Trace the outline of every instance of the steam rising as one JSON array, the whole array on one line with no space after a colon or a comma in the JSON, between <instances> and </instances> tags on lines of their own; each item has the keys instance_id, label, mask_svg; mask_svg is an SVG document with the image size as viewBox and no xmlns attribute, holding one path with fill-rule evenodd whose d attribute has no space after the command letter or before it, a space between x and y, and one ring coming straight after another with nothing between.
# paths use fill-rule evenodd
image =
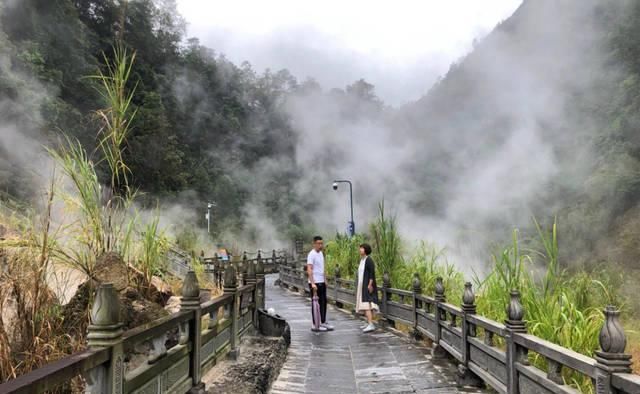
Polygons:
<instances>
[{"instance_id":1,"label":"steam rising","mask_svg":"<svg viewBox=\"0 0 640 394\"><path fill-rule=\"evenodd\" d=\"M552 215L567 202L557 189L575 190L586 178L591 168L592 150L582 139L598 126L573 104L575 96L598 95L596 75L608 75L616 70L605 69L604 34L596 20L598 1L573 2L525 1L514 16L476 45L475 51L458 63L427 92L427 87L419 88L425 97L399 108L390 108L381 102L398 102L398 97L375 96L375 91L362 80L344 89L323 90L304 83L284 98L282 109L294 132L295 155L262 158L247 168L225 168L253 197L243 211L248 233L235 240L246 247L270 248L290 245L286 235L277 230L276 214L317 229L328 236L345 230L349 217L348 190L344 184L335 192L330 186L335 178L353 180L356 230L364 232L377 213L377 205L383 198L388 208L398 216L401 234L410 240L428 239L448 248L450 258L461 266L482 268L489 244L506 236L510 228L526 226L534 214ZM0 129L0 177L17 176L43 157L40 139L34 140L36 123L19 119L33 117L32 112L15 115L16 108L38 108L31 102L24 106L20 99L0 103L3 124ZM174 87L180 105L200 104L193 110L193 117L207 113L206 103L197 103L198 75L179 76ZM200 210L190 201L163 210L167 227L177 220L203 224L204 204ZM337 81L354 69L324 67L324 81ZM1 72L10 74L9 66L0 53ZM433 65L426 64L414 73L426 70L434 80ZM394 74L388 73L385 84L394 84ZM291 189L281 178L296 179ZM330 56L343 54L322 48ZM298 69L305 64L304 58L295 64ZM47 98L35 93L38 101Z\"/></svg>"},{"instance_id":2,"label":"steam rising","mask_svg":"<svg viewBox=\"0 0 640 394\"><path fill-rule=\"evenodd\" d=\"M482 270L490 244L507 238L511 228L529 226L533 215L553 216L569 200L553 191L560 187L571 188L582 183L590 170L591 150L582 137L598 126L573 106L576 95L597 95L595 75L609 75L616 70L605 70L604 33L596 21L597 1L588 1L575 4L550 1L524 2L514 16L477 45L476 51L451 68L448 75L420 100L397 110L386 108L362 96L336 91L326 92L314 91L291 95L285 109L298 135L295 163L272 161L258 165L257 169L283 165L283 172L296 171L301 175L294 187L300 201L306 202L307 219L328 233L344 232L349 216L347 187L335 192L330 188L332 180L338 178L354 180L355 219L357 229L361 231L375 218L378 202L383 199L398 217L401 233L410 240L428 239L448 248L450 258L460 266ZM258 172L254 179L264 178L266 173Z\"/></svg>"}]
</instances>

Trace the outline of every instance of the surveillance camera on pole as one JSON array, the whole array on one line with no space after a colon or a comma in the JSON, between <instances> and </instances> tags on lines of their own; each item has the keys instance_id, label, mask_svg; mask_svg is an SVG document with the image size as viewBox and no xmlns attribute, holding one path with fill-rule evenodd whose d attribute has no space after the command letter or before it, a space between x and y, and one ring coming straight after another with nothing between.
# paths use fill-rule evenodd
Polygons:
<instances>
[{"instance_id":1,"label":"surveillance camera on pole","mask_svg":"<svg viewBox=\"0 0 640 394\"><path fill-rule=\"evenodd\" d=\"M353 201L352 182L348 180L334 180L333 185L332 183L333 190L337 190L338 188L338 184L341 183L347 183L349 184L350 194L350 204L351 216L351 220L348 224L348 232L350 236L354 236L355 234L355 223L353 217Z\"/></svg>"}]
</instances>

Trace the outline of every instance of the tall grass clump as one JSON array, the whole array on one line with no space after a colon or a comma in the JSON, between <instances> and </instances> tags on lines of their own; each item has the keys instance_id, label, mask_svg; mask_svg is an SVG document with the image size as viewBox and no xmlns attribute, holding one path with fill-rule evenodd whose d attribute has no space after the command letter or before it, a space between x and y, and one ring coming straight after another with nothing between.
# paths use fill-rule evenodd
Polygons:
<instances>
[{"instance_id":1,"label":"tall grass clump","mask_svg":"<svg viewBox=\"0 0 640 394\"><path fill-rule=\"evenodd\" d=\"M124 146L135 112L130 107L135 88L128 92L126 88L135 57L119 46L115 46L113 62L105 57L106 71L91 77L100 82L98 89L106 103L106 108L96 111L101 126L98 134L99 144L97 161L90 158L79 141L67 137L58 149L49 149L50 154L69 180L71 190L63 189L62 193L69 216L75 219L66 229L75 241L58 251L59 257L64 261L85 272L89 277L93 276L94 266L97 258L106 252L116 252L123 256L130 254L136 224L132 209L136 194L129 186L127 173L130 172L123 159ZM98 169L104 162L109 170L110 186L102 185L98 175Z\"/></svg>"},{"instance_id":2,"label":"tall grass clump","mask_svg":"<svg viewBox=\"0 0 640 394\"><path fill-rule=\"evenodd\" d=\"M141 236L136 267L141 271L143 277L143 281L140 285L142 292L148 296L151 296L151 283L153 275L160 275L169 247L169 241L165 234L164 230L160 229L159 224L160 218L158 213L144 227Z\"/></svg>"},{"instance_id":3,"label":"tall grass clump","mask_svg":"<svg viewBox=\"0 0 640 394\"><path fill-rule=\"evenodd\" d=\"M95 164L90 160L79 142L67 138L67 144L58 149L49 151L70 182L71 190L62 189L61 193L68 216L74 219L65 227L65 233L69 234L69 240L56 251L58 258L92 277L96 260L101 255L108 252L117 252L124 256L129 254L135 223L134 216L130 215L133 202L133 196L122 197L114 195L100 183Z\"/></svg>"},{"instance_id":4,"label":"tall grass clump","mask_svg":"<svg viewBox=\"0 0 640 394\"><path fill-rule=\"evenodd\" d=\"M108 104L107 108L96 111L96 115L101 121L102 125L99 132L99 146L111 172L111 187L114 191L121 186L127 194L129 185L128 178L130 171L123 158L124 148L131 124L138 110L132 109L132 102L137 86L137 82L131 90L127 87L135 59L135 51L131 55L122 44L117 44L113 50L114 61L109 60L103 53L106 71L99 70L99 74L89 77L98 81L100 85L97 89L104 101Z\"/></svg>"},{"instance_id":5,"label":"tall grass clump","mask_svg":"<svg viewBox=\"0 0 640 394\"><path fill-rule=\"evenodd\" d=\"M52 211L54 194L53 180L47 196L44 214L40 215L31 212L26 216L8 218L4 223L11 222L13 231L0 241L0 258L4 264L0 273L0 307L3 312L0 321L0 382L14 378L62 357L80 348L82 343L64 332L60 301L50 287L52 271L53 260L59 241L60 229L52 225Z\"/></svg>"},{"instance_id":6,"label":"tall grass clump","mask_svg":"<svg viewBox=\"0 0 640 394\"><path fill-rule=\"evenodd\" d=\"M559 269L558 254L557 225L555 221L548 232L535 221L540 249L530 249L523 252L519 246L518 232L514 232L511 245L493 256L494 268L484 280L476 278L478 313L497 321L503 321L506 317L506 308L511 288L521 290L521 298L526 314L528 332L546 340L591 357L599 345L598 335L603 323L602 308L616 296L610 292L606 277L597 273L571 272ZM562 373L566 383L570 384L584 392L590 392L592 388L591 380L565 368ZM531 362L539 368L546 368L546 360L535 353L530 355Z\"/></svg>"},{"instance_id":7,"label":"tall grass clump","mask_svg":"<svg viewBox=\"0 0 640 394\"><path fill-rule=\"evenodd\" d=\"M519 233L517 229L512 232L512 239L510 245L492 254L491 258L492 262L492 270L485 278L481 278L476 275L474 279L477 289L482 289L478 294L477 301L478 307L488 315L502 322L506 318L506 312L505 307L509 302L511 290L524 290L530 283L528 274L525 270L525 264L531 262L530 256L522 253L519 243Z\"/></svg>"},{"instance_id":8,"label":"tall grass clump","mask_svg":"<svg viewBox=\"0 0 640 394\"><path fill-rule=\"evenodd\" d=\"M402 242L397 228L395 216L389 216L385 215L385 210L384 199L378 204L378 216L375 221L370 227L371 235L373 239L373 257L377 266L376 274L381 277L387 271L390 275L393 281L397 281L401 273L399 269L403 263L402 246Z\"/></svg>"},{"instance_id":9,"label":"tall grass clump","mask_svg":"<svg viewBox=\"0 0 640 394\"><path fill-rule=\"evenodd\" d=\"M445 248L439 248L435 245L424 241L421 241L412 254L398 269L397 282L391 285L404 289L411 289L414 273L419 275L423 294L434 294L436 278L441 277L448 296L451 300L456 300L461 299L464 288L464 276L455 266L447 260Z\"/></svg>"},{"instance_id":10,"label":"tall grass clump","mask_svg":"<svg viewBox=\"0 0 640 394\"><path fill-rule=\"evenodd\" d=\"M327 274L333 275L336 267L340 267L341 276L345 278L354 278L357 273L358 265L360 260L359 251L359 245L366 241L362 234L357 234L351 237L345 234L338 233L333 240L328 241L325 248L325 254L327 262Z\"/></svg>"}]
</instances>

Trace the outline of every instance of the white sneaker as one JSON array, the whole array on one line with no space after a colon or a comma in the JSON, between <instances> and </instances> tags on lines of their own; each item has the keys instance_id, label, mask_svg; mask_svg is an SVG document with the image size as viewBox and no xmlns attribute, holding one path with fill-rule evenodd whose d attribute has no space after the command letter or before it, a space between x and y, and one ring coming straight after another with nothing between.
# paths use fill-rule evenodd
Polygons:
<instances>
[{"instance_id":1,"label":"white sneaker","mask_svg":"<svg viewBox=\"0 0 640 394\"><path fill-rule=\"evenodd\" d=\"M312 326L311 331L316 332L325 332L329 330L321 324L317 330L314 326L313 328Z\"/></svg>"},{"instance_id":2,"label":"white sneaker","mask_svg":"<svg viewBox=\"0 0 640 394\"><path fill-rule=\"evenodd\" d=\"M333 326L328 323L322 323L321 326L322 327L326 328L327 331L332 331L334 330L334 326Z\"/></svg>"},{"instance_id":3,"label":"white sneaker","mask_svg":"<svg viewBox=\"0 0 640 394\"><path fill-rule=\"evenodd\" d=\"M363 333L367 333L375 331L376 328L374 324L369 324L363 329Z\"/></svg>"},{"instance_id":4,"label":"white sneaker","mask_svg":"<svg viewBox=\"0 0 640 394\"><path fill-rule=\"evenodd\" d=\"M368 327L368 325L370 324L366 323L361 326L360 327L361 330L363 330Z\"/></svg>"}]
</instances>

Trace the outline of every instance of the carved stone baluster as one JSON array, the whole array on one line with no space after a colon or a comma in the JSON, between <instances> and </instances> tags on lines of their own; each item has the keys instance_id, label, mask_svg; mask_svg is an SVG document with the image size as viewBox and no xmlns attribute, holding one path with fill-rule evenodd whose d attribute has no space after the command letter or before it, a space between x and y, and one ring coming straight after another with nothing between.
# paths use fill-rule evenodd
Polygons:
<instances>
[{"instance_id":1,"label":"carved stone baluster","mask_svg":"<svg viewBox=\"0 0 640 394\"><path fill-rule=\"evenodd\" d=\"M526 333L526 324L524 320L524 316L525 312L520 300L520 292L517 290L512 290L510 296L510 301L507 308L507 318L505 325L508 333L505 338L507 343L507 390L509 394L517 394L520 392L519 387L519 373L517 369L517 364L528 365L528 350L525 348L515 343L514 337L520 333Z\"/></svg>"},{"instance_id":2,"label":"carved stone baluster","mask_svg":"<svg viewBox=\"0 0 640 394\"><path fill-rule=\"evenodd\" d=\"M185 345L188 343L189 339L189 324L188 322L184 322L179 325L179 337L178 344L181 345Z\"/></svg>"},{"instance_id":3,"label":"carved stone baluster","mask_svg":"<svg viewBox=\"0 0 640 394\"><path fill-rule=\"evenodd\" d=\"M335 265L334 276L334 295L335 303L336 307L341 308L343 307L343 303L338 300L339 293L338 291L340 287L341 270L339 265Z\"/></svg>"},{"instance_id":4,"label":"carved stone baluster","mask_svg":"<svg viewBox=\"0 0 640 394\"><path fill-rule=\"evenodd\" d=\"M87 342L90 348L111 348L111 357L110 361L91 370L84 376L87 381L86 393L123 393L124 374L124 353L122 343L122 325L120 321L120 302L117 293L112 283L103 283L98 289L91 310L91 323L88 328Z\"/></svg>"},{"instance_id":5,"label":"carved stone baluster","mask_svg":"<svg viewBox=\"0 0 640 394\"><path fill-rule=\"evenodd\" d=\"M84 394L102 394L106 392L107 388L107 369L104 365L100 365L82 374L85 381L85 387Z\"/></svg>"},{"instance_id":6,"label":"carved stone baluster","mask_svg":"<svg viewBox=\"0 0 640 394\"><path fill-rule=\"evenodd\" d=\"M257 293L257 304L258 308L265 309L265 269L264 264L262 259L258 259L256 266L256 277L258 286Z\"/></svg>"},{"instance_id":7,"label":"carved stone baluster","mask_svg":"<svg viewBox=\"0 0 640 394\"><path fill-rule=\"evenodd\" d=\"M415 309L421 309L422 307L421 301L416 298L415 296L421 295L422 294L422 290L421 283L418 273L414 273L412 284L414 296L414 302Z\"/></svg>"},{"instance_id":8,"label":"carved stone baluster","mask_svg":"<svg viewBox=\"0 0 640 394\"><path fill-rule=\"evenodd\" d=\"M507 309L508 318L505 323L506 328L515 333L527 333L526 324L524 317L525 312L520 300L520 292L516 290L512 290L510 296L510 302ZM527 357L528 350L519 346L516 346L516 357L515 361L528 366L528 355Z\"/></svg>"},{"instance_id":9,"label":"carved stone baluster","mask_svg":"<svg viewBox=\"0 0 640 394\"><path fill-rule=\"evenodd\" d=\"M490 331L486 330L485 329L484 337L484 341L485 345L493 347L495 346L494 339L494 333Z\"/></svg>"},{"instance_id":10,"label":"carved stone baluster","mask_svg":"<svg viewBox=\"0 0 640 394\"><path fill-rule=\"evenodd\" d=\"M166 333L165 333L157 337L152 340L152 348L148 356L148 361L147 359L148 364L153 364L163 357L167 355L167 349L165 344L167 337Z\"/></svg>"},{"instance_id":11,"label":"carved stone baluster","mask_svg":"<svg viewBox=\"0 0 640 394\"><path fill-rule=\"evenodd\" d=\"M244 286L247 282L246 281L246 276L248 264L247 254L248 253L244 252L243 257L238 270L239 280L239 284L240 286Z\"/></svg>"},{"instance_id":12,"label":"carved stone baluster","mask_svg":"<svg viewBox=\"0 0 640 394\"><path fill-rule=\"evenodd\" d=\"M193 311L193 320L189 320L189 338L193 344L189 355L190 361L190 368L193 388L203 388L204 384L201 381L201 357L202 337L200 295L200 289L197 277L194 271L190 270L183 280L181 304L181 311Z\"/></svg>"},{"instance_id":13,"label":"carved stone baluster","mask_svg":"<svg viewBox=\"0 0 640 394\"><path fill-rule=\"evenodd\" d=\"M467 282L463 293L461 309L467 315L476 315L475 295L472 288L472 284L469 282ZM477 337L476 325L469 322L468 325L468 335L471 337Z\"/></svg>"},{"instance_id":14,"label":"carved stone baluster","mask_svg":"<svg viewBox=\"0 0 640 394\"><path fill-rule=\"evenodd\" d=\"M434 298L436 302L435 307L435 322L436 330L434 334L435 339L432 348L432 357L435 359L443 359L447 357L447 352L440 344L442 333L441 321L446 321L446 311L440 308L440 304L446 302L445 290L442 277L436 277L435 292Z\"/></svg>"},{"instance_id":15,"label":"carved stone baluster","mask_svg":"<svg viewBox=\"0 0 640 394\"><path fill-rule=\"evenodd\" d=\"M214 276L214 283L217 287L221 287L220 265L220 259L216 251L214 254L213 264Z\"/></svg>"},{"instance_id":16,"label":"carved stone baluster","mask_svg":"<svg viewBox=\"0 0 640 394\"><path fill-rule=\"evenodd\" d=\"M564 385L564 380L562 376L562 369L563 365L557 361L547 358L547 363L548 367L547 372L547 378L553 382L559 385Z\"/></svg>"},{"instance_id":17,"label":"carved stone baluster","mask_svg":"<svg viewBox=\"0 0 640 394\"><path fill-rule=\"evenodd\" d=\"M414 273L412 284L413 290L413 334L414 338L418 339L422 338L420 332L418 329L418 311L421 307L421 303L417 297L422 294L421 282L418 273Z\"/></svg>"},{"instance_id":18,"label":"carved stone baluster","mask_svg":"<svg viewBox=\"0 0 640 394\"><path fill-rule=\"evenodd\" d=\"M442 277L437 277L435 287L435 294L434 298L437 303L445 303L446 299L445 290ZM439 319L444 321L446 318L446 311L437 308L440 316Z\"/></svg>"},{"instance_id":19,"label":"carved stone baluster","mask_svg":"<svg viewBox=\"0 0 640 394\"><path fill-rule=\"evenodd\" d=\"M212 310L209 314L209 316L208 329L217 332L218 322L218 310Z\"/></svg>"},{"instance_id":20,"label":"carved stone baluster","mask_svg":"<svg viewBox=\"0 0 640 394\"><path fill-rule=\"evenodd\" d=\"M390 276L388 272L384 272L383 277L383 288L382 295L383 301L382 299L383 308L382 306L383 314L386 319L386 324L392 327L395 327L395 322L389 317L388 312L388 303L390 300L390 295L389 290L391 286Z\"/></svg>"},{"instance_id":21,"label":"carved stone baluster","mask_svg":"<svg viewBox=\"0 0 640 394\"><path fill-rule=\"evenodd\" d=\"M471 358L471 345L469 339L470 338L476 337L476 328L474 324L468 321L468 316L476 314L475 296L473 292L471 283L467 281L463 294L461 308L463 312L462 321L462 361L458 366L457 384L460 386L482 386L483 382L469 367L469 363Z\"/></svg>"},{"instance_id":22,"label":"carved stone baluster","mask_svg":"<svg viewBox=\"0 0 640 394\"><path fill-rule=\"evenodd\" d=\"M615 306L609 305L604 311L605 320L599 335L599 342L601 350L596 352L595 356L596 362L596 378L595 385L597 394L607 394L618 393L611 385L611 380L612 374L619 373L630 373L632 364L631 355L624 353L627 341L625 333L619 319L620 312Z\"/></svg>"},{"instance_id":23,"label":"carved stone baluster","mask_svg":"<svg viewBox=\"0 0 640 394\"><path fill-rule=\"evenodd\" d=\"M231 319L231 327L230 348L229 357L236 360L239 354L238 343L239 342L238 333L239 297L237 293L236 276L235 268L229 265L225 271L225 280L224 295L231 295L233 298L231 302L225 306L225 319Z\"/></svg>"}]
</instances>

